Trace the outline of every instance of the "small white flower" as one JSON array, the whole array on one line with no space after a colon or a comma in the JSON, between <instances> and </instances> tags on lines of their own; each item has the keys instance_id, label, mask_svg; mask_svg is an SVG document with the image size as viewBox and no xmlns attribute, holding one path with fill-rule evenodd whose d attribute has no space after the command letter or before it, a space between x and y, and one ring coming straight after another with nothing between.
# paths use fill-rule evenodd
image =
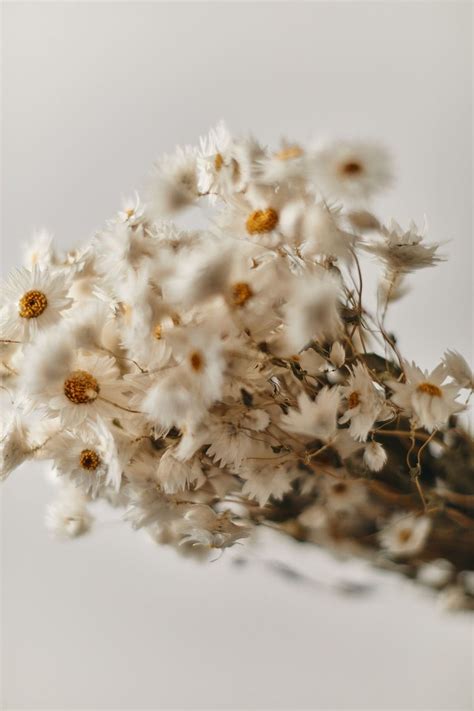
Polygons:
<instances>
[{"instance_id":1,"label":"small white flower","mask_svg":"<svg viewBox=\"0 0 474 711\"><path fill-rule=\"evenodd\" d=\"M148 210L153 218L160 218L165 217L193 204L199 195L197 169L197 153L194 148L187 146L183 148L178 147L173 155L165 155L156 162L149 181L149 201Z\"/></svg>"},{"instance_id":2,"label":"small white flower","mask_svg":"<svg viewBox=\"0 0 474 711\"><path fill-rule=\"evenodd\" d=\"M119 221L126 223L133 226L139 223L144 219L145 213L145 208L140 199L139 195L136 191L134 198L128 198L123 201L122 209L119 211L118 216Z\"/></svg>"},{"instance_id":3,"label":"small white flower","mask_svg":"<svg viewBox=\"0 0 474 711\"><path fill-rule=\"evenodd\" d=\"M376 420L387 418L389 412L386 407L384 397L376 387L366 367L358 362L353 368L345 386L341 390L342 394L346 401L347 409L339 421L342 424L350 421L349 432L357 441L365 441Z\"/></svg>"},{"instance_id":4,"label":"small white flower","mask_svg":"<svg viewBox=\"0 0 474 711\"><path fill-rule=\"evenodd\" d=\"M286 431L302 434L308 437L329 441L334 437L337 431L337 414L340 403L340 393L338 387L323 387L313 402L303 391L297 396L298 410L291 408L288 413L281 418L281 425Z\"/></svg>"},{"instance_id":5,"label":"small white flower","mask_svg":"<svg viewBox=\"0 0 474 711\"><path fill-rule=\"evenodd\" d=\"M459 384L443 384L446 378L446 368L444 364L437 366L431 373L422 370L414 364L405 363L404 368L406 375L406 382L388 381L388 385L394 390L392 402L401 408L408 415L414 417L416 424L430 431L442 426L447 422L450 416L463 410L465 406L455 401L459 391Z\"/></svg>"},{"instance_id":6,"label":"small white flower","mask_svg":"<svg viewBox=\"0 0 474 711\"><path fill-rule=\"evenodd\" d=\"M68 296L68 286L65 276L60 273L53 273L48 270L34 267L31 271L25 268L18 269L11 274L7 283L3 285L1 290L2 298L0 313L0 330L3 338L23 341L28 341L36 335L38 331L50 327L59 321L63 314L71 306L72 301Z\"/></svg>"},{"instance_id":7,"label":"small white flower","mask_svg":"<svg viewBox=\"0 0 474 711\"><path fill-rule=\"evenodd\" d=\"M431 521L428 517L402 513L394 515L389 522L386 527L381 530L378 535L381 546L390 554L397 557L407 557L415 555L423 549L427 538L431 529Z\"/></svg>"},{"instance_id":8,"label":"small white flower","mask_svg":"<svg viewBox=\"0 0 474 711\"><path fill-rule=\"evenodd\" d=\"M110 485L115 491L119 490L122 477L122 466L118 453L116 441L103 421L98 419L92 427L83 428L79 433L64 432L51 440L47 447L48 455L53 459L55 467L59 475L66 477L85 492L95 498L102 486Z\"/></svg>"},{"instance_id":9,"label":"small white flower","mask_svg":"<svg viewBox=\"0 0 474 711\"><path fill-rule=\"evenodd\" d=\"M383 241L364 245L364 249L374 255L384 263L388 271L386 279L390 281L390 275L399 273L406 274L427 267L432 267L444 259L436 253L439 246L436 242L432 244L423 243L426 226L420 231L416 224L412 221L407 230L403 230L395 220L391 220L388 226L382 228Z\"/></svg>"},{"instance_id":10,"label":"small white flower","mask_svg":"<svg viewBox=\"0 0 474 711\"><path fill-rule=\"evenodd\" d=\"M374 194L387 188L392 183L392 168L389 156L383 147L369 142L347 140L330 142L322 144L315 149L312 158L313 172L316 185L326 195L351 201L363 201L370 197Z\"/></svg>"},{"instance_id":11,"label":"small white flower","mask_svg":"<svg viewBox=\"0 0 474 711\"><path fill-rule=\"evenodd\" d=\"M330 477L324 477L322 485L328 508L334 511L339 512L345 511L350 512L364 505L367 500L367 493L366 486L361 481L353 481L347 478L346 479Z\"/></svg>"},{"instance_id":12,"label":"small white flower","mask_svg":"<svg viewBox=\"0 0 474 711\"><path fill-rule=\"evenodd\" d=\"M364 448L363 460L366 465L371 471L378 472L383 468L387 461L387 453L381 444L375 441L371 441Z\"/></svg>"}]
</instances>

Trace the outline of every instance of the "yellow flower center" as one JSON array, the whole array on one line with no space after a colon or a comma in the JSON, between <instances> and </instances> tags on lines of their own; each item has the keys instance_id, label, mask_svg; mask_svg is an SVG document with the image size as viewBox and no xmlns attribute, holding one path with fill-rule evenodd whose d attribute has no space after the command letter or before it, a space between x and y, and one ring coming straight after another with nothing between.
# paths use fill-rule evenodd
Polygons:
<instances>
[{"instance_id":1,"label":"yellow flower center","mask_svg":"<svg viewBox=\"0 0 474 711\"><path fill-rule=\"evenodd\" d=\"M88 371L78 370L72 373L64 382L64 393L69 400L75 404L84 404L89 403L95 400L100 390L98 382Z\"/></svg>"},{"instance_id":2,"label":"yellow flower center","mask_svg":"<svg viewBox=\"0 0 474 711\"><path fill-rule=\"evenodd\" d=\"M360 397L358 392L356 391L352 391L348 397L348 407L349 409L353 409L359 405L360 403Z\"/></svg>"},{"instance_id":3,"label":"yellow flower center","mask_svg":"<svg viewBox=\"0 0 474 711\"><path fill-rule=\"evenodd\" d=\"M281 149L273 155L276 159L284 161L293 159L302 156L304 152L300 146L296 145L291 145Z\"/></svg>"},{"instance_id":4,"label":"yellow flower center","mask_svg":"<svg viewBox=\"0 0 474 711\"><path fill-rule=\"evenodd\" d=\"M162 337L162 332L163 330L161 324L157 324L154 329L153 331L153 335L156 340L160 340Z\"/></svg>"},{"instance_id":5,"label":"yellow flower center","mask_svg":"<svg viewBox=\"0 0 474 711\"><path fill-rule=\"evenodd\" d=\"M98 454L93 450L89 449L85 449L81 452L79 461L82 468L89 471L93 471L97 469L101 461L101 459Z\"/></svg>"},{"instance_id":6,"label":"yellow flower center","mask_svg":"<svg viewBox=\"0 0 474 711\"><path fill-rule=\"evenodd\" d=\"M363 167L361 163L355 160L350 160L340 165L340 172L345 176L354 176L359 174L363 171Z\"/></svg>"},{"instance_id":7,"label":"yellow flower center","mask_svg":"<svg viewBox=\"0 0 474 711\"><path fill-rule=\"evenodd\" d=\"M278 223L278 214L272 207L261 210L254 210L248 217L246 223L246 229L249 234L258 234L270 232L275 228Z\"/></svg>"},{"instance_id":8,"label":"yellow flower center","mask_svg":"<svg viewBox=\"0 0 474 711\"><path fill-rule=\"evenodd\" d=\"M214 158L214 167L217 173L218 172L220 171L222 167L224 162L223 157L220 153L217 153Z\"/></svg>"},{"instance_id":9,"label":"yellow flower center","mask_svg":"<svg viewBox=\"0 0 474 711\"><path fill-rule=\"evenodd\" d=\"M199 351L195 351L190 354L189 360L191 367L195 372L199 372L203 369L204 365L204 359L202 355Z\"/></svg>"},{"instance_id":10,"label":"yellow flower center","mask_svg":"<svg viewBox=\"0 0 474 711\"><path fill-rule=\"evenodd\" d=\"M238 282L232 285L232 300L235 306L241 307L254 295L248 283L244 282Z\"/></svg>"},{"instance_id":11,"label":"yellow flower center","mask_svg":"<svg viewBox=\"0 0 474 711\"><path fill-rule=\"evenodd\" d=\"M48 304L47 298L45 294L37 290L30 290L23 295L19 301L18 306L18 312L20 317L29 319L38 317L44 312Z\"/></svg>"},{"instance_id":12,"label":"yellow flower center","mask_svg":"<svg viewBox=\"0 0 474 711\"><path fill-rule=\"evenodd\" d=\"M133 216L135 212L135 209L133 208L129 208L125 210L125 213L127 216L129 218Z\"/></svg>"},{"instance_id":13,"label":"yellow flower center","mask_svg":"<svg viewBox=\"0 0 474 711\"><path fill-rule=\"evenodd\" d=\"M417 387L418 392L427 394L433 397L442 397L442 392L441 388L434 384L427 382L421 382Z\"/></svg>"},{"instance_id":14,"label":"yellow flower center","mask_svg":"<svg viewBox=\"0 0 474 711\"><path fill-rule=\"evenodd\" d=\"M409 528L403 528L399 530L398 535L399 541L402 543L406 543L412 536L412 530Z\"/></svg>"}]
</instances>

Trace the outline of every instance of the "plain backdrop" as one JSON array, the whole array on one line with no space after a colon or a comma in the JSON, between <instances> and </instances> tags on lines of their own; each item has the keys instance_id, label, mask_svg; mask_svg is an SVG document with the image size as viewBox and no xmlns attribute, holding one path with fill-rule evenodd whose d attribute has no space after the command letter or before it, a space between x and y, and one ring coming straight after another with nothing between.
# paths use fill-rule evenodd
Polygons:
<instances>
[{"instance_id":1,"label":"plain backdrop","mask_svg":"<svg viewBox=\"0 0 474 711\"><path fill-rule=\"evenodd\" d=\"M403 353L432 368L446 347L458 348L469 358L472 344L472 161L471 4L467 2L239 3L28 3L3 4L3 174L2 197L3 262L5 271L21 261L21 245L36 227L48 227L64 247L92 235L142 181L155 157L179 143L192 143L221 117L237 132L252 131L265 142L275 144L283 134L302 142L321 135L375 138L386 143L396 157L397 187L375 206L381 216L421 222L427 214L430 240L444 242L448 262L413 279L414 292L394 308L389 324L397 329ZM328 556L287 541L269 540L204 565L184 560L116 521L116 514L105 509L92 535L65 545L50 540L43 526L44 508L52 493L40 466L25 465L4 484L2 508L2 701L6 709L468 709L472 702L472 627L467 615L446 616L429 595L389 576L369 574L362 565L331 562ZM358 598L339 596L327 586L342 576L375 581L376 591ZM321 584L292 583L269 570L269 559L285 561ZM237 554L250 558L245 567L231 563Z\"/></svg>"}]
</instances>

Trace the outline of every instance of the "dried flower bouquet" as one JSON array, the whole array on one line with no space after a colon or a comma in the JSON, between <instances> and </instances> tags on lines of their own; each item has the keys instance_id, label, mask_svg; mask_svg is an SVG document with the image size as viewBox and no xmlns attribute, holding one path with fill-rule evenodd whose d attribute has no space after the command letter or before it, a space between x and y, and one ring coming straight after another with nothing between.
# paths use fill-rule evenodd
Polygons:
<instances>
[{"instance_id":1,"label":"dried flower bouquet","mask_svg":"<svg viewBox=\"0 0 474 711\"><path fill-rule=\"evenodd\" d=\"M383 225L369 208L369 199L392 182L390 159L380 146L350 140L304 147L285 141L273 152L251 138L235 138L221 123L196 147L186 147L160 159L152 170L144 203L136 196L85 245L65 255L57 253L47 232L38 233L26 252L26 267L15 271L2 289L1 330L4 389L15 405L2 434L3 477L29 458L50 460L60 494L47 513L47 525L59 535L73 538L91 527L90 502L99 497L125 509L125 517L136 528L145 527L154 538L183 552L204 555L244 539L259 525L273 526L302 541L364 557L443 590L451 608L473 605L474 511L473 442L458 420L473 390L473 374L461 354L448 350L432 373L423 370L400 353L395 337L385 327L387 308L405 293L408 275L441 262L437 244L427 243L415 223L404 229L393 221ZM363 302L362 255L381 265L376 309L371 314ZM208 220L204 229L183 229L180 214L195 205Z\"/></svg>"}]
</instances>

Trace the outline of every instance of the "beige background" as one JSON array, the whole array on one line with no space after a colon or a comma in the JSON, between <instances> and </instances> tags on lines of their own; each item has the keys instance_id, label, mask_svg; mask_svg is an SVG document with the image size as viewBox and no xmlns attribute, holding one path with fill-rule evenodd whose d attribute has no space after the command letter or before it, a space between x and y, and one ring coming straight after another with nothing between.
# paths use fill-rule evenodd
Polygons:
<instances>
[{"instance_id":1,"label":"beige background","mask_svg":"<svg viewBox=\"0 0 474 711\"><path fill-rule=\"evenodd\" d=\"M471 197L472 193L471 88L471 4L462 2L284 3L12 3L3 4L3 261L6 269L20 262L20 246L34 227L47 226L66 247L88 236L108 218L145 175L154 157L182 142L192 142L222 116L235 131L253 130L263 141L274 142L283 134L302 140L321 134L374 137L385 141L397 157L398 187L379 203L380 215L429 220L431 240L445 241L450 263L415 277L416 291L393 311L402 350L425 366L433 366L446 346L457 347L469 356L472 343ZM230 565L234 552L207 566L181 560L114 521L115 514L107 511L91 537L68 544L52 543L43 527L44 506L51 494L40 467L27 465L2 486L2 701L7 709L298 708L365 709L469 709L472 689L472 628L466 616L445 617L428 596L390 577L369 575L362 566L331 563L325 555L284 542L249 551L253 562L242 570ZM295 585L272 574L259 559L281 559L323 582L347 575L376 581L378 591L366 598L351 600L308 585Z\"/></svg>"}]
</instances>

